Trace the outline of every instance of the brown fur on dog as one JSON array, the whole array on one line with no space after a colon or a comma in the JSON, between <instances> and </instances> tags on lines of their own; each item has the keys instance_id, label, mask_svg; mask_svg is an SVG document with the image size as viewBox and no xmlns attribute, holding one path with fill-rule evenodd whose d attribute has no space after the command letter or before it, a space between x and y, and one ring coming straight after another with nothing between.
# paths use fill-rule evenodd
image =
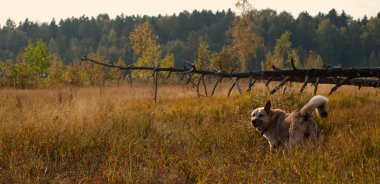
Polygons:
<instances>
[{"instance_id":1,"label":"brown fur on dog","mask_svg":"<svg viewBox=\"0 0 380 184\"><path fill-rule=\"evenodd\" d=\"M278 109L271 109L271 103L269 100L264 107L260 107L253 110L251 114L251 124L269 141L271 152L273 148L280 147L287 147L290 149L299 143L309 138L310 138L315 145L317 141L317 125L311 115L312 111L315 110L317 111L317 115L321 117L327 117L328 114L326 108L325 108L329 100L325 97L319 95L314 97L299 111L288 113L282 110Z\"/></svg>"}]
</instances>

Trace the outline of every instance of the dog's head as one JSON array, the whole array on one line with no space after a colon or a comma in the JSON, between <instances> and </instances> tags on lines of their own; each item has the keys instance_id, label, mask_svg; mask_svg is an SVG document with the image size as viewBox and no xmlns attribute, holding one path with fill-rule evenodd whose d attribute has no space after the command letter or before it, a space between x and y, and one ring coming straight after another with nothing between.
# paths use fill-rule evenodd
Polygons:
<instances>
[{"instance_id":1,"label":"dog's head","mask_svg":"<svg viewBox=\"0 0 380 184\"><path fill-rule=\"evenodd\" d=\"M262 134L265 132L270 122L270 115L271 103L269 100L264 107L260 107L253 110L251 114L251 122L254 128L255 128Z\"/></svg>"}]
</instances>

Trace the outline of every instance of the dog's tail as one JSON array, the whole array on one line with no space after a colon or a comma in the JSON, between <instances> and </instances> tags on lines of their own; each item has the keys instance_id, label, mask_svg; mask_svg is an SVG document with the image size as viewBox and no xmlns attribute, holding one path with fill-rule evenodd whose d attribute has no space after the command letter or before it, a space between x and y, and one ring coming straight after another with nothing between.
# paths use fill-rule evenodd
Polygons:
<instances>
[{"instance_id":1,"label":"dog's tail","mask_svg":"<svg viewBox=\"0 0 380 184\"><path fill-rule=\"evenodd\" d=\"M315 109L316 109L317 115L320 117L326 117L328 116L328 112L327 111L326 106L329 100L326 97L318 95L310 99L310 100L300 111L301 116L304 116L308 114L306 113L310 113Z\"/></svg>"}]
</instances>

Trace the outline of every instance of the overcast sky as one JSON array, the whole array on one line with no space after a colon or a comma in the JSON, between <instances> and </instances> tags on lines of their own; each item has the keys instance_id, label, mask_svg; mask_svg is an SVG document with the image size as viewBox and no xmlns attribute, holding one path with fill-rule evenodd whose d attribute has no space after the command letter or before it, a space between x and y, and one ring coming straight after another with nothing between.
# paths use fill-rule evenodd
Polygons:
<instances>
[{"instance_id":1,"label":"overcast sky","mask_svg":"<svg viewBox=\"0 0 380 184\"><path fill-rule=\"evenodd\" d=\"M58 20L70 17L79 17L83 15L91 17L96 16L101 13L107 13L112 18L123 13L126 15L149 15L154 16L160 14L164 15L166 14L171 15L186 10L192 12L194 9L201 10L205 9L214 11L219 10L226 10L229 8L236 12L235 5L236 0L133 0L67 0L0 0L1 4L0 11L0 25L4 25L6 20L9 18L15 21L17 24L27 18L32 21L37 22L50 22L54 18ZM365 14L367 17L376 16L380 10L380 0L250 0L251 4L258 10L270 8L278 11L276 12L286 11L291 13L296 18L300 12L305 11L309 12L313 16L319 12L326 13L334 7L340 14L343 10L348 14L354 17L355 19L364 17Z\"/></svg>"}]
</instances>

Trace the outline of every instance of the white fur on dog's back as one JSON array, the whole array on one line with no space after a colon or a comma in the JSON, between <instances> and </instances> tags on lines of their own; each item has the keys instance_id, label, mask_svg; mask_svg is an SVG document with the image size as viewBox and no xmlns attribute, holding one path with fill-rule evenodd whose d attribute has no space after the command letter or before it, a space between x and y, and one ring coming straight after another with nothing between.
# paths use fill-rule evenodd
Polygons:
<instances>
[{"instance_id":1,"label":"white fur on dog's back","mask_svg":"<svg viewBox=\"0 0 380 184\"><path fill-rule=\"evenodd\" d=\"M317 95L310 99L310 100L300 111L301 115L304 116L305 116L307 112L312 113L313 110L317 108L323 107L323 109L328 102L329 102L328 98L327 98L323 96ZM318 115L321 113L317 112Z\"/></svg>"}]
</instances>

